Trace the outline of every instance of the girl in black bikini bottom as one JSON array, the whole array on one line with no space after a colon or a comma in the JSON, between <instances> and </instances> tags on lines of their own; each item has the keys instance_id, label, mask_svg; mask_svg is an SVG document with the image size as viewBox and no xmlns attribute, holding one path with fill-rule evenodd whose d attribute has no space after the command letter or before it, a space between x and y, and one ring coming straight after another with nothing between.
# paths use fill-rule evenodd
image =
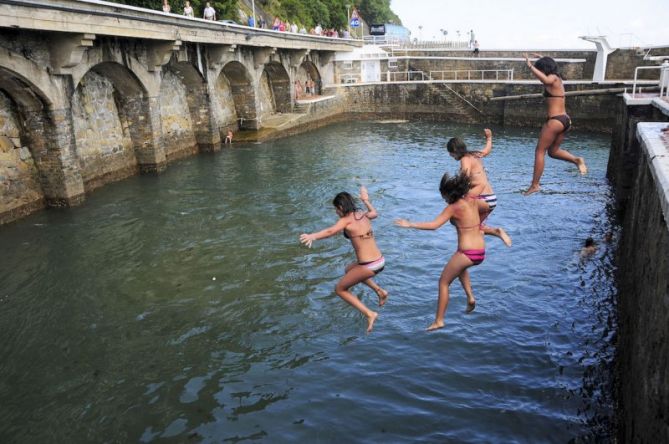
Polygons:
<instances>
[{"instance_id":1,"label":"girl in black bikini bottom","mask_svg":"<svg viewBox=\"0 0 669 444\"><path fill-rule=\"evenodd\" d=\"M547 121L554 119L558 121L562 124L564 128L562 132L562 133L566 132L570 129L571 125L571 120L568 114L562 114L560 115L553 116L548 118Z\"/></svg>"}]
</instances>

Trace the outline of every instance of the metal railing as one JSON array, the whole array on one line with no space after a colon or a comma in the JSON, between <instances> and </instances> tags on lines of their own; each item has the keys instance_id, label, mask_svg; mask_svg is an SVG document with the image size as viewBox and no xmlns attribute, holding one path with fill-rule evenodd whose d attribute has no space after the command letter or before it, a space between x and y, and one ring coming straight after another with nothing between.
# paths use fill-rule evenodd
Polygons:
<instances>
[{"instance_id":1,"label":"metal railing","mask_svg":"<svg viewBox=\"0 0 669 444\"><path fill-rule=\"evenodd\" d=\"M469 48L469 42L465 41L449 41L445 40L437 41L418 41L403 41L398 44L401 49L464 49Z\"/></svg>"},{"instance_id":2,"label":"metal railing","mask_svg":"<svg viewBox=\"0 0 669 444\"><path fill-rule=\"evenodd\" d=\"M436 41L416 40L409 40L391 36L364 36L362 41L366 44L381 46L388 46L403 49L465 49L469 48L469 41L463 41L437 40Z\"/></svg>"},{"instance_id":3,"label":"metal railing","mask_svg":"<svg viewBox=\"0 0 669 444\"><path fill-rule=\"evenodd\" d=\"M660 70L660 79L665 78L666 80L667 75L666 71L669 66L669 64L666 63L660 66L639 66L635 68L634 75L633 87L632 92L632 98L636 98L636 94L637 84L639 80L638 78L638 74L640 70L652 70L656 69ZM663 87L661 89L660 97L664 94ZM657 81L660 83L660 80Z\"/></svg>"},{"instance_id":4,"label":"metal railing","mask_svg":"<svg viewBox=\"0 0 669 444\"><path fill-rule=\"evenodd\" d=\"M454 70L432 71L429 72L429 77L433 80L500 80L500 75L502 76L502 80L513 80L514 70L512 69L500 69L498 70Z\"/></svg>"},{"instance_id":5,"label":"metal railing","mask_svg":"<svg viewBox=\"0 0 669 444\"><path fill-rule=\"evenodd\" d=\"M431 80L428 74L422 71L386 71L386 82L409 81L426 81Z\"/></svg>"}]
</instances>

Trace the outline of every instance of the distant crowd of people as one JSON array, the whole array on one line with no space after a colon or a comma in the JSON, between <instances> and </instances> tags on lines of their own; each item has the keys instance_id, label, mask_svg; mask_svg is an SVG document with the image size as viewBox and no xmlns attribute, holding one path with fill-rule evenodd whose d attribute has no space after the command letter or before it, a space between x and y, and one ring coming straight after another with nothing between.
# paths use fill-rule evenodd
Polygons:
<instances>
[{"instance_id":1,"label":"distant crowd of people","mask_svg":"<svg viewBox=\"0 0 669 444\"><path fill-rule=\"evenodd\" d=\"M255 17L249 16L247 24L250 27L265 29L271 29L275 31L315 35L338 38L351 38L350 34L348 30L338 30L334 28L324 28L319 24L307 30L304 26L299 24L281 20L279 17L275 17L270 28L264 18L260 17L256 25ZM203 11L203 19L215 21L217 20L216 10L212 7L210 2L207 2ZM186 1L183 10L183 15L187 17L194 17L194 11L189 1ZM166 13L171 13L171 7L167 0L163 0L162 11Z\"/></svg>"}]
</instances>

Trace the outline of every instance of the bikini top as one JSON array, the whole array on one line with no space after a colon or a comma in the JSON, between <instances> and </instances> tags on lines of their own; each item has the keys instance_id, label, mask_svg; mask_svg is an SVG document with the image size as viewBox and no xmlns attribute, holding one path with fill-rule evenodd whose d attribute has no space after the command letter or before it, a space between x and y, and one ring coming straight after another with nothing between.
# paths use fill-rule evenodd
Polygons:
<instances>
[{"instance_id":1,"label":"bikini top","mask_svg":"<svg viewBox=\"0 0 669 444\"><path fill-rule=\"evenodd\" d=\"M481 225L481 224L474 225L470 226L460 226L454 221L456 220L451 219L451 224L455 226L458 231L461 230L474 229L472 228L480 229ZM464 196L465 199L473 200L477 200L479 198L477 197L472 197L468 195Z\"/></svg>"},{"instance_id":2,"label":"bikini top","mask_svg":"<svg viewBox=\"0 0 669 444\"><path fill-rule=\"evenodd\" d=\"M565 95L554 95L550 93L547 89L544 89L543 93L543 97L548 98L565 98Z\"/></svg>"},{"instance_id":3,"label":"bikini top","mask_svg":"<svg viewBox=\"0 0 669 444\"><path fill-rule=\"evenodd\" d=\"M366 239L373 238L374 236L373 231L370 227L370 230L366 233L359 235L352 235L354 236L349 235L346 231L346 229L343 230L343 236L347 239L359 238L360 239ZM362 217L368 217L367 216L366 212L365 214L364 212L361 218L356 218L354 213L354 219L357 220L362 220Z\"/></svg>"},{"instance_id":4,"label":"bikini top","mask_svg":"<svg viewBox=\"0 0 669 444\"><path fill-rule=\"evenodd\" d=\"M462 230L473 229L475 228L480 230L480 228L481 224L474 225L470 226L459 226L454 222L456 221L451 221L452 225L454 225L455 226L457 230Z\"/></svg>"}]
</instances>

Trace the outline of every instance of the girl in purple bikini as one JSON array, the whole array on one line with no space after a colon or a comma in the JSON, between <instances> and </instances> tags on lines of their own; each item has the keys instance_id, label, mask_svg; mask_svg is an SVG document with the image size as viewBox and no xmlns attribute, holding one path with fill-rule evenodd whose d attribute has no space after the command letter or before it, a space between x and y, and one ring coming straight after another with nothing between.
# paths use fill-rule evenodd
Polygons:
<instances>
[{"instance_id":1,"label":"girl in purple bikini","mask_svg":"<svg viewBox=\"0 0 669 444\"><path fill-rule=\"evenodd\" d=\"M467 313L474 310L476 302L473 293L468 268L482 263L485 258L485 243L482 231L477 200L468 196L471 186L470 178L464 171L455 176L444 175L441 180L440 187L440 193L448 204L440 214L431 222L411 222L405 219L399 219L395 221L396 225L406 228L412 228L424 230L435 230L449 221L455 226L458 234L458 248L443 269L439 282L439 290L438 303L435 320L426 330L430 331L443 328L445 314L449 301L449 286L456 277L460 280L467 297Z\"/></svg>"}]
</instances>

